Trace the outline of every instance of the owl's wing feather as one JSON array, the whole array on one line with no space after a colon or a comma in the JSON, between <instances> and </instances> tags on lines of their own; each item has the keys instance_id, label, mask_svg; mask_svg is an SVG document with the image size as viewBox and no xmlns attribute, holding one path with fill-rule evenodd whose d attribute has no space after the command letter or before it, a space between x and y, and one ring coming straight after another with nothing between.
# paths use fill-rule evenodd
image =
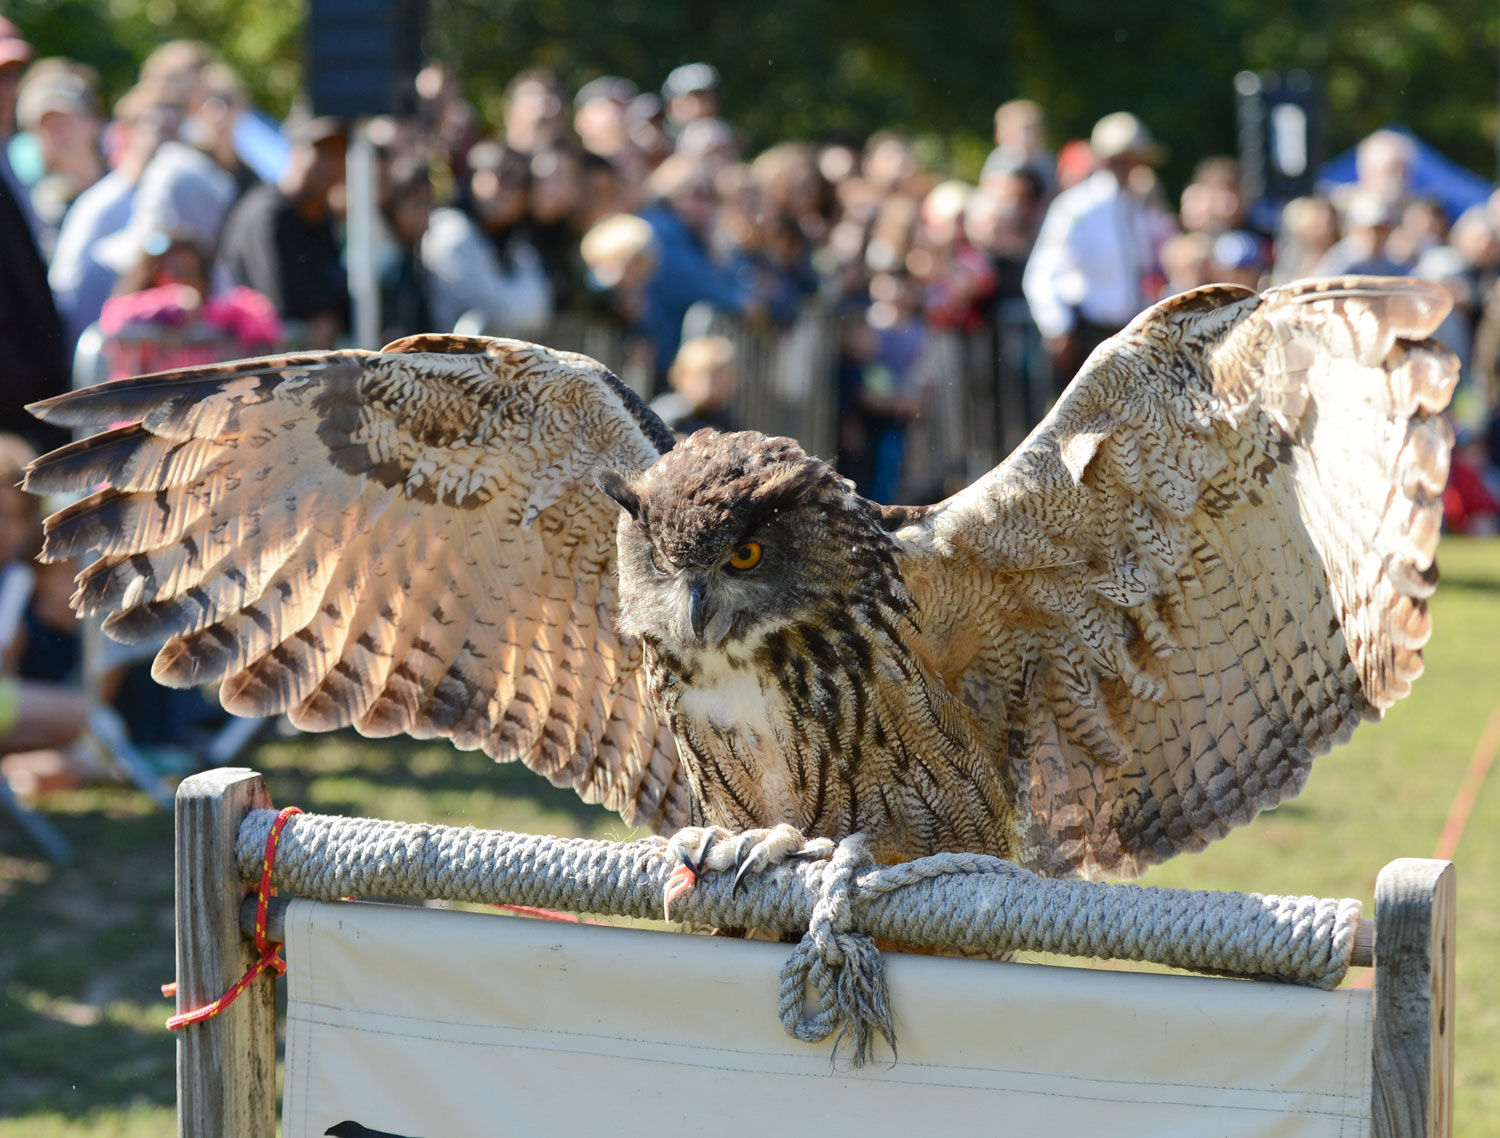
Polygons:
<instances>
[{"instance_id":1,"label":"owl's wing feather","mask_svg":"<svg viewBox=\"0 0 1500 1138\"><path fill-rule=\"evenodd\" d=\"M1421 670L1451 436L1441 416L1458 374L1452 353L1427 339L1450 307L1441 288L1416 281L1345 278L1298 283L1264 293L1217 285L1161 303L1099 349L1048 417L1003 465L927 514L894 515L909 583L924 613L924 643L935 667L975 710L1014 772L1023 806L1019 858L1047 871L1129 876L1176 852L1198 849L1301 789L1311 760L1403 696Z\"/></svg>"},{"instance_id":2,"label":"owl's wing feather","mask_svg":"<svg viewBox=\"0 0 1500 1138\"><path fill-rule=\"evenodd\" d=\"M515 759L642 824L671 829L688 820L688 789L671 736L649 708L638 646L616 634L615 505L593 483L600 470L642 471L672 444L671 434L639 399L595 361L514 341L432 336L399 341L380 353L346 351L263 358L117 381L60 396L33 409L51 423L88 428L127 423L38 459L27 475L28 490L89 495L46 520L46 558L100 554L80 575L74 604L81 614L106 614L104 629L127 642L165 641L152 671L175 687L217 682L225 708L246 716L286 712L297 726L319 730L351 725L370 735L446 736L503 760Z\"/></svg>"}]
</instances>

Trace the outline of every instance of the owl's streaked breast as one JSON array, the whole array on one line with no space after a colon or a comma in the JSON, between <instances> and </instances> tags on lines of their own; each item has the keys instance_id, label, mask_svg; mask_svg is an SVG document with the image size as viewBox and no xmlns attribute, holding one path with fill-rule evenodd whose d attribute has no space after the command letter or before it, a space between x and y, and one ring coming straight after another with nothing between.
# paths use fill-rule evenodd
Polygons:
<instances>
[{"instance_id":1,"label":"owl's streaked breast","mask_svg":"<svg viewBox=\"0 0 1500 1138\"><path fill-rule=\"evenodd\" d=\"M693 754L690 770L704 774L700 793L713 816L741 827L764 825L767 818L783 819L803 827L811 823L806 810L809 771L795 769L800 750L791 709L782 691L753 664L753 652L704 649L686 661L659 650L646 654L655 692L680 744Z\"/></svg>"}]
</instances>

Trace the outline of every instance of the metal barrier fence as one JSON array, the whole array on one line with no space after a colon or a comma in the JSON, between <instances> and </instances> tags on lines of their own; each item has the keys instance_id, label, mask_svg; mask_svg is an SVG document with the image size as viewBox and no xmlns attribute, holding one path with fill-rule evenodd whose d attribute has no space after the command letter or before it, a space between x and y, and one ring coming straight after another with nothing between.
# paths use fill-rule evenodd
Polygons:
<instances>
[{"instance_id":1,"label":"metal barrier fence","mask_svg":"<svg viewBox=\"0 0 1500 1138\"><path fill-rule=\"evenodd\" d=\"M931 382L927 413L911 424L902 484L903 501L925 500L948 493L982 475L1019 444L1050 407L1054 393L1051 374L1023 300L997 306L975 332L940 331L931 335L921 371ZM737 318L708 310L690 312L684 328L687 335L724 335L735 345L739 384L729 413L739 427L797 438L809 452L829 457L837 455L839 434L837 372L840 339L836 317L824 304L808 303L793 324L784 328L751 327ZM610 367L637 393L649 399L653 382L649 357L623 328L589 314L563 314L541 338L548 346L588 354Z\"/></svg>"}]
</instances>

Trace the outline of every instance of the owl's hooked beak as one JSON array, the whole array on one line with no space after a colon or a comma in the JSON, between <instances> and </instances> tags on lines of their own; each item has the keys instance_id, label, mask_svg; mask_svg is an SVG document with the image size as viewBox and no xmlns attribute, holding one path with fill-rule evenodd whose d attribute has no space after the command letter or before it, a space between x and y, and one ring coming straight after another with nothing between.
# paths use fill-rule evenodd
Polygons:
<instances>
[{"instance_id":1,"label":"owl's hooked beak","mask_svg":"<svg viewBox=\"0 0 1500 1138\"><path fill-rule=\"evenodd\" d=\"M704 638L704 630L712 614L712 608L707 593L705 583L700 580L693 580L688 583L689 593L689 623L694 635L701 643Z\"/></svg>"}]
</instances>

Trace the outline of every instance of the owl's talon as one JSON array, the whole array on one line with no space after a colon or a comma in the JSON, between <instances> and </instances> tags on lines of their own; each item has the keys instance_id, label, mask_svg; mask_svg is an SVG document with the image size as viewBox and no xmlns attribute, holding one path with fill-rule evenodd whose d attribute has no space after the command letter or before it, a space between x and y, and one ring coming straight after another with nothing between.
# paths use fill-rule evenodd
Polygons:
<instances>
[{"instance_id":1,"label":"owl's talon","mask_svg":"<svg viewBox=\"0 0 1500 1138\"><path fill-rule=\"evenodd\" d=\"M803 847L787 854L783 860L790 861L819 861L831 859L837 845L830 839L824 838L808 839Z\"/></svg>"},{"instance_id":2,"label":"owl's talon","mask_svg":"<svg viewBox=\"0 0 1500 1138\"><path fill-rule=\"evenodd\" d=\"M670 907L672 902L692 888L696 884L697 874L693 868L686 864L681 864L673 871L664 890L663 896L664 908L664 919L670 921Z\"/></svg>"},{"instance_id":3,"label":"owl's talon","mask_svg":"<svg viewBox=\"0 0 1500 1138\"><path fill-rule=\"evenodd\" d=\"M711 871L735 870L730 893L736 894L751 875L771 869L785 861L822 860L831 856L835 844L827 838L807 839L795 828L786 823L774 827L753 829L736 834L719 827L690 827L679 831L666 841L667 854L679 863L664 890L664 912L669 912L671 903L691 889L702 874Z\"/></svg>"},{"instance_id":4,"label":"owl's talon","mask_svg":"<svg viewBox=\"0 0 1500 1138\"><path fill-rule=\"evenodd\" d=\"M720 827L689 827L678 831L667 840L667 855L678 862L677 868L673 871L663 892L664 918L670 920L670 907L673 901L690 891L700 875L710 868L719 868L710 864L710 853L719 847L721 841L731 835Z\"/></svg>"},{"instance_id":5,"label":"owl's talon","mask_svg":"<svg viewBox=\"0 0 1500 1138\"><path fill-rule=\"evenodd\" d=\"M753 831L741 835L736 844L735 875L731 890L732 895L738 894L746 879L754 870L751 855L756 847Z\"/></svg>"}]
</instances>

